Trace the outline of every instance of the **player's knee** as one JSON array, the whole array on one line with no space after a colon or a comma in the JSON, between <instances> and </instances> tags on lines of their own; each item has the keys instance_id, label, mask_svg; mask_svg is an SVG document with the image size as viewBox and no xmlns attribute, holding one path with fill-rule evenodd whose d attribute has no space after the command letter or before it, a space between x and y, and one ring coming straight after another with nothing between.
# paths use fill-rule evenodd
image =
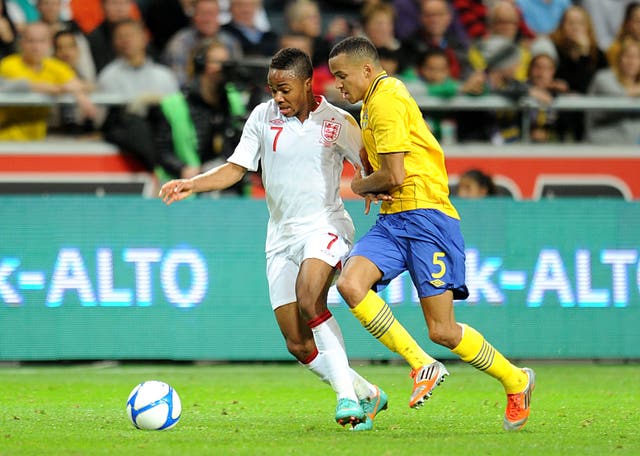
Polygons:
<instances>
[{"instance_id":1,"label":"player's knee","mask_svg":"<svg viewBox=\"0 0 640 456\"><path fill-rule=\"evenodd\" d=\"M341 295L345 300L348 303L353 306L359 302L358 297L361 293L361 285L357 283L357 281L351 279L341 274L336 283L336 287Z\"/></svg>"},{"instance_id":2,"label":"player's knee","mask_svg":"<svg viewBox=\"0 0 640 456\"><path fill-rule=\"evenodd\" d=\"M456 332L447 327L443 325L437 325L429 328L429 337L431 341L435 343L446 347L451 349L457 345L457 340L458 336Z\"/></svg>"}]
</instances>

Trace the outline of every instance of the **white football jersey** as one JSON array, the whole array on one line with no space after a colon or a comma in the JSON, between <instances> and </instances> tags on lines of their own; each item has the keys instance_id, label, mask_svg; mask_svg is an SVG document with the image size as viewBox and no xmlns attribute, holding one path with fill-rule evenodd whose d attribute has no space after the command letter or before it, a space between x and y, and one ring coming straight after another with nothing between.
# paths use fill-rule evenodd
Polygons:
<instances>
[{"instance_id":1,"label":"white football jersey","mask_svg":"<svg viewBox=\"0 0 640 456\"><path fill-rule=\"evenodd\" d=\"M329 103L322 97L318 97L319 105L302 124L297 117L284 117L273 99L259 105L253 110L245 124L240 141L229 161L253 171L257 170L260 162L263 183L270 216L267 233L266 246L267 253L285 248L292 238L305 235L329 225L343 229L341 233L349 242L353 242L354 230L352 221L345 209L340 194L340 184L344 160L360 164L359 152L362 147L361 131L355 119L347 112Z\"/></svg>"}]
</instances>

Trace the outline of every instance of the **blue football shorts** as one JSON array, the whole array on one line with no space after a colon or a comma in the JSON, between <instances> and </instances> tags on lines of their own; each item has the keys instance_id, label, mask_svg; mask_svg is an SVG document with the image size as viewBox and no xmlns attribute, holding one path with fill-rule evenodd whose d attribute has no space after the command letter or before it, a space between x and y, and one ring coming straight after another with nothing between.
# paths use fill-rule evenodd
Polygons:
<instances>
[{"instance_id":1,"label":"blue football shorts","mask_svg":"<svg viewBox=\"0 0 640 456\"><path fill-rule=\"evenodd\" d=\"M376 292L382 290L396 277L408 270L420 298L438 295L447 290L452 290L455 299L466 299L469 293L465 283L465 264L464 241L461 233L459 221L435 209L418 209L391 214L379 214L375 224L354 246L348 257L363 256L373 262L383 274L382 279L372 287Z\"/></svg>"}]
</instances>

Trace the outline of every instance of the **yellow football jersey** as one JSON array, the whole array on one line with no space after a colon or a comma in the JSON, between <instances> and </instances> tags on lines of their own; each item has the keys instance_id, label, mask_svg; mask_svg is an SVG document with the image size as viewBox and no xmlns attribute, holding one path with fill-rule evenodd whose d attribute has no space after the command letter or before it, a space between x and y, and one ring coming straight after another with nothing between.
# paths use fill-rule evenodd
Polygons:
<instances>
[{"instance_id":1,"label":"yellow football jersey","mask_svg":"<svg viewBox=\"0 0 640 456\"><path fill-rule=\"evenodd\" d=\"M392 191L393 201L382 203L380 212L386 214L418 209L436 209L454 218L460 218L449 198L448 178L442 149L428 127L417 104L401 81L382 72L377 76L368 89L363 101L360 116L364 147L367 152L367 156L374 171L380 169L381 160L380 155L385 153L404 152L405 179L402 185Z\"/></svg>"},{"instance_id":2,"label":"yellow football jersey","mask_svg":"<svg viewBox=\"0 0 640 456\"><path fill-rule=\"evenodd\" d=\"M0 140L14 140L23 141L44 139L46 135L48 117L50 108L38 106L36 107L7 107L0 109ZM59 85L63 85L75 77L74 71L65 63L57 59L49 57L44 59L39 70L35 70L27 65L19 54L14 54L3 58L0 62L0 77L8 79L23 79L33 82L46 82Z\"/></svg>"}]
</instances>

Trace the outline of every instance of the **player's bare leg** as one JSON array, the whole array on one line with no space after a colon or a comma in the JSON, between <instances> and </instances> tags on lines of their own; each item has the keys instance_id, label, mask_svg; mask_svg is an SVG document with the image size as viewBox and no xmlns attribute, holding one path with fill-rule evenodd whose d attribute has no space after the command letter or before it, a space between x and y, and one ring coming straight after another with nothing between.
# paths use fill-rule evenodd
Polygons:
<instances>
[{"instance_id":1,"label":"player's bare leg","mask_svg":"<svg viewBox=\"0 0 640 456\"><path fill-rule=\"evenodd\" d=\"M303 320L297 303L293 302L279 307L274 310L275 317L286 344L287 350L299 361L304 364L308 363L310 358L317 354L317 349L310 329Z\"/></svg>"},{"instance_id":2,"label":"player's bare leg","mask_svg":"<svg viewBox=\"0 0 640 456\"><path fill-rule=\"evenodd\" d=\"M314 258L308 258L302 262L296 283L296 294L302 314L311 330L319 352L326 356L324 359L326 363L328 379L337 396L338 402L336 409L335 420L342 425L350 424L355 426L365 419L365 413L354 388L352 374L339 329L327 307L327 295L335 272L333 267L321 260Z\"/></svg>"},{"instance_id":3,"label":"player's bare leg","mask_svg":"<svg viewBox=\"0 0 640 456\"><path fill-rule=\"evenodd\" d=\"M499 380L503 385L507 394L507 405L503 424L504 430L520 430L525 424L529 415L531 394L535 386L535 373L530 369L526 368L522 369L512 364L483 337L480 333L470 326L456 322L453 307L453 295L451 291L446 291L439 295L421 299L421 304L431 340L450 349L464 361Z\"/></svg>"}]
</instances>

